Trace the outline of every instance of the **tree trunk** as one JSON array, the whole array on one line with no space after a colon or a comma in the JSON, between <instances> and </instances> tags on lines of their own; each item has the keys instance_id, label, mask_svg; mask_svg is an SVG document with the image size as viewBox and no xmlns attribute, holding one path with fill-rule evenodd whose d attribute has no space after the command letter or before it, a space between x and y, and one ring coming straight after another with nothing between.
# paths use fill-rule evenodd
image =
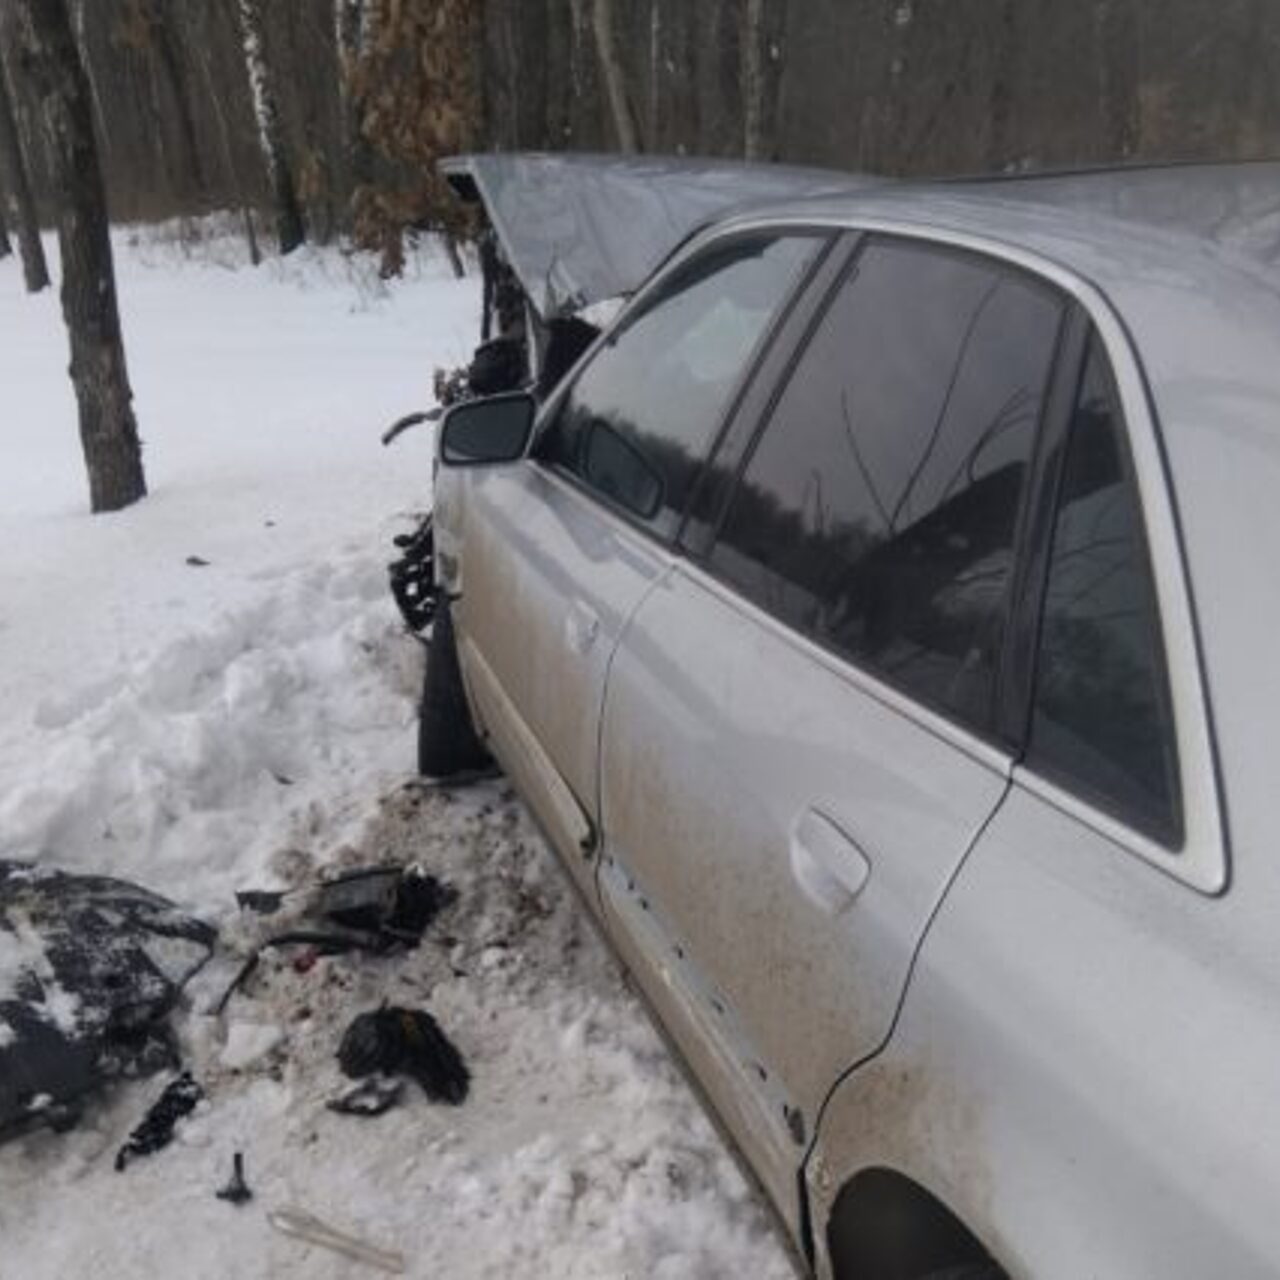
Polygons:
<instances>
[{"instance_id":1,"label":"tree trunk","mask_svg":"<svg viewBox=\"0 0 1280 1280\"><path fill-rule=\"evenodd\" d=\"M765 0L746 0L741 41L743 118L744 122L744 157L749 160L759 160L765 157L764 127L766 90L765 75Z\"/></svg>"},{"instance_id":2,"label":"tree trunk","mask_svg":"<svg viewBox=\"0 0 1280 1280\"><path fill-rule=\"evenodd\" d=\"M25 160L22 152L15 116L2 62L0 58L0 186L3 190L6 220L12 226L18 239L27 291L34 293L46 288L50 282Z\"/></svg>"},{"instance_id":3,"label":"tree trunk","mask_svg":"<svg viewBox=\"0 0 1280 1280\"><path fill-rule=\"evenodd\" d=\"M171 3L161 0L154 9L151 31L153 50L168 84L177 114L177 121L190 189L202 207L208 199L209 184L199 143L192 103L183 71L183 61L177 40Z\"/></svg>"},{"instance_id":4,"label":"tree trunk","mask_svg":"<svg viewBox=\"0 0 1280 1280\"><path fill-rule=\"evenodd\" d=\"M4 219L5 200L3 186L0 186L0 260L11 255L12 249Z\"/></svg>"},{"instance_id":5,"label":"tree trunk","mask_svg":"<svg viewBox=\"0 0 1280 1280\"><path fill-rule=\"evenodd\" d=\"M61 302L71 346L70 372L78 402L81 441L88 471L92 511L118 510L144 496L146 488L120 327L106 201L96 147L89 85L75 42L65 0L12 0L17 29L18 63L42 105L48 133L51 182L55 198L62 269Z\"/></svg>"},{"instance_id":6,"label":"tree trunk","mask_svg":"<svg viewBox=\"0 0 1280 1280\"><path fill-rule=\"evenodd\" d=\"M374 174L373 152L361 128L362 107L353 89L353 82L362 56L370 40L373 15L368 6L368 0L335 0L335 39L338 62L337 79L342 122L348 214L345 221L349 222L350 200L358 189L372 182Z\"/></svg>"},{"instance_id":7,"label":"tree trunk","mask_svg":"<svg viewBox=\"0 0 1280 1280\"><path fill-rule=\"evenodd\" d=\"M598 60L605 85L619 147L622 152L633 153L641 150L638 128L632 106L626 91L624 68L618 55L615 38L613 0L594 0L593 21Z\"/></svg>"},{"instance_id":8,"label":"tree trunk","mask_svg":"<svg viewBox=\"0 0 1280 1280\"><path fill-rule=\"evenodd\" d=\"M238 0L237 5L247 73L251 89L261 148L274 197L280 253L288 254L304 242L306 237L301 211L287 154L271 69L266 57L263 34L264 26L260 0Z\"/></svg>"}]
</instances>

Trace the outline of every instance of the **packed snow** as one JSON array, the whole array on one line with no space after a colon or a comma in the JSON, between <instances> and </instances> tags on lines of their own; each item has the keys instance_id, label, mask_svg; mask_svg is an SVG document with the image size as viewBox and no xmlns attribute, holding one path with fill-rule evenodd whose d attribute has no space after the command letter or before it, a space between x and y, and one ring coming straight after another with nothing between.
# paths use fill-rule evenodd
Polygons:
<instances>
[{"instance_id":1,"label":"packed snow","mask_svg":"<svg viewBox=\"0 0 1280 1280\"><path fill-rule=\"evenodd\" d=\"M338 251L310 251L251 271L234 240L212 239L186 253L171 236L122 232L115 238L124 323L151 496L122 514L90 517L56 294L27 298L14 260L0 261L0 391L6 457L0 480L0 854L134 879L219 924L235 961L267 927L235 906L235 889L307 887L324 871L384 861L419 862L459 893L408 955L331 957L300 971L290 951L269 952L220 1018L208 1012L227 975L216 963L195 979L177 1025L187 1063L208 1093L171 1147L114 1172L113 1155L166 1081L161 1078L118 1088L67 1135L40 1133L0 1148L0 1278L346 1277L360 1270L348 1257L275 1230L270 1213L291 1207L405 1260L407 1274L425 1277L788 1277L792 1269L767 1216L719 1142L516 799L501 780L455 792L421 787L410 771L422 649L401 630L384 583L389 538L429 502L430 435L418 431L383 450L379 429L426 400L433 366L461 363L476 337L479 289L425 250L390 291ZM372 1120L335 1115L323 1105L346 1085L333 1056L347 1022L384 1001L429 1009L469 1063L473 1090L462 1107L431 1105L412 1083L398 1108ZM215 1198L240 1150L255 1199L239 1208Z\"/></svg>"}]
</instances>

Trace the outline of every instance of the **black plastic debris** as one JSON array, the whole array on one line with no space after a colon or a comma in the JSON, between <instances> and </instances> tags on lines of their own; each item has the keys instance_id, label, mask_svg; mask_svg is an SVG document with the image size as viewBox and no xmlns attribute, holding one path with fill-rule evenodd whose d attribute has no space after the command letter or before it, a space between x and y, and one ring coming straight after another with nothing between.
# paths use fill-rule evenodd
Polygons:
<instances>
[{"instance_id":1,"label":"black plastic debris","mask_svg":"<svg viewBox=\"0 0 1280 1280\"><path fill-rule=\"evenodd\" d=\"M269 915L279 911L283 903L285 895L283 891L246 890L235 892L236 900L241 909L250 911L256 914Z\"/></svg>"},{"instance_id":2,"label":"black plastic debris","mask_svg":"<svg viewBox=\"0 0 1280 1280\"><path fill-rule=\"evenodd\" d=\"M340 1114L370 1117L381 1115L397 1104L403 1095L404 1082L396 1078L375 1073L368 1076L358 1084L326 1103L328 1109Z\"/></svg>"},{"instance_id":3,"label":"black plastic debris","mask_svg":"<svg viewBox=\"0 0 1280 1280\"><path fill-rule=\"evenodd\" d=\"M461 1056L431 1015L425 1011L385 1005L379 1009L356 1016L344 1034L337 1055L340 1067L349 1078L360 1078L377 1072L390 1075L405 1074L417 1080L430 1100L456 1105L465 1100L469 1089L470 1074Z\"/></svg>"},{"instance_id":4,"label":"black plastic debris","mask_svg":"<svg viewBox=\"0 0 1280 1280\"><path fill-rule=\"evenodd\" d=\"M184 985L210 957L217 933L210 925L181 913L172 902L135 885L106 877L71 874L26 863L0 860L0 1142L39 1125L63 1130L75 1124L87 1100L113 1079L141 1077L179 1065L167 1019Z\"/></svg>"},{"instance_id":5,"label":"black plastic debris","mask_svg":"<svg viewBox=\"0 0 1280 1280\"><path fill-rule=\"evenodd\" d=\"M225 1186L214 1192L216 1197L239 1207L253 1198L253 1193L245 1181L243 1153L236 1151L233 1156L233 1169L231 1178Z\"/></svg>"},{"instance_id":6,"label":"black plastic debris","mask_svg":"<svg viewBox=\"0 0 1280 1280\"><path fill-rule=\"evenodd\" d=\"M191 1113L204 1095L203 1089L188 1072L183 1072L178 1078L169 1083L140 1123L131 1131L128 1139L115 1158L115 1171L123 1171L133 1158L153 1153L169 1145L173 1138L175 1126L180 1119Z\"/></svg>"},{"instance_id":7,"label":"black plastic debris","mask_svg":"<svg viewBox=\"0 0 1280 1280\"><path fill-rule=\"evenodd\" d=\"M433 919L456 899L456 890L418 867L380 866L353 871L321 884L316 894L313 911L341 927L377 936L388 945L400 944L415 946Z\"/></svg>"}]
</instances>

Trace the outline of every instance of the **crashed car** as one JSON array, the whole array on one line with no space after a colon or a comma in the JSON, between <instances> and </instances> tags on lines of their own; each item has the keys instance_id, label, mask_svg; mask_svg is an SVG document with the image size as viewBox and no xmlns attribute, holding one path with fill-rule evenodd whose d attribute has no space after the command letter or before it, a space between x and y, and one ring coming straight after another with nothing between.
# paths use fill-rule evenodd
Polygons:
<instances>
[{"instance_id":1,"label":"crashed car","mask_svg":"<svg viewBox=\"0 0 1280 1280\"><path fill-rule=\"evenodd\" d=\"M454 407L438 435L435 575L443 599L431 640L423 737L431 770L446 774L490 751L513 781L814 1274L836 1280L1258 1278L1280 1275L1279 980L1273 905L1280 897L1268 736L1280 713L1268 639L1280 631L1280 165L1179 167L926 185L829 179L825 194L784 170L528 156L460 159L449 170L482 198L529 295L551 305L630 296L614 322L543 402L521 391Z\"/></svg>"}]
</instances>

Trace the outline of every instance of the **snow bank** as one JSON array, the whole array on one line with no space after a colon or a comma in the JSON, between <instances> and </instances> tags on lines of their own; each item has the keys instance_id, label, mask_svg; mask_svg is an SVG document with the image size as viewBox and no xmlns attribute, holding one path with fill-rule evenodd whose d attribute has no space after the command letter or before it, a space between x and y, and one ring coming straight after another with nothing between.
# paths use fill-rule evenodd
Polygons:
<instances>
[{"instance_id":1,"label":"snow bank","mask_svg":"<svg viewBox=\"0 0 1280 1280\"><path fill-rule=\"evenodd\" d=\"M117 516L88 517L56 298L26 299L13 261L0 262L0 393L7 463L0 471L0 853L128 876L220 919L232 943L246 947L263 925L234 915L234 888L309 885L320 869L417 859L460 891L418 950L404 958L332 957L298 973L287 954L269 953L222 1020L205 1014L226 973L202 972L180 1026L187 1060L210 1094L171 1148L115 1174L111 1157L163 1082L126 1087L69 1136L40 1135L0 1149L0 1277L348 1277L351 1263L272 1232L265 1210L292 1203L409 1259L412 1276L786 1277L791 1271L764 1214L714 1135L513 796L499 783L453 795L423 790L409 778L420 648L399 630L383 584L387 537L428 500L429 440L424 433L382 451L378 429L424 399L433 365L463 359L476 329L477 284L452 282L432 260L387 297L340 256L312 253L256 271L227 269L238 248L226 241L201 265L166 244L118 238L125 329L152 497ZM373 1121L333 1115L323 1106L344 1084L333 1057L347 1021L384 1000L430 1007L473 1070L473 1094L462 1108L430 1106L412 1084L401 1107ZM239 1211L213 1197L240 1149L256 1199Z\"/></svg>"}]
</instances>

